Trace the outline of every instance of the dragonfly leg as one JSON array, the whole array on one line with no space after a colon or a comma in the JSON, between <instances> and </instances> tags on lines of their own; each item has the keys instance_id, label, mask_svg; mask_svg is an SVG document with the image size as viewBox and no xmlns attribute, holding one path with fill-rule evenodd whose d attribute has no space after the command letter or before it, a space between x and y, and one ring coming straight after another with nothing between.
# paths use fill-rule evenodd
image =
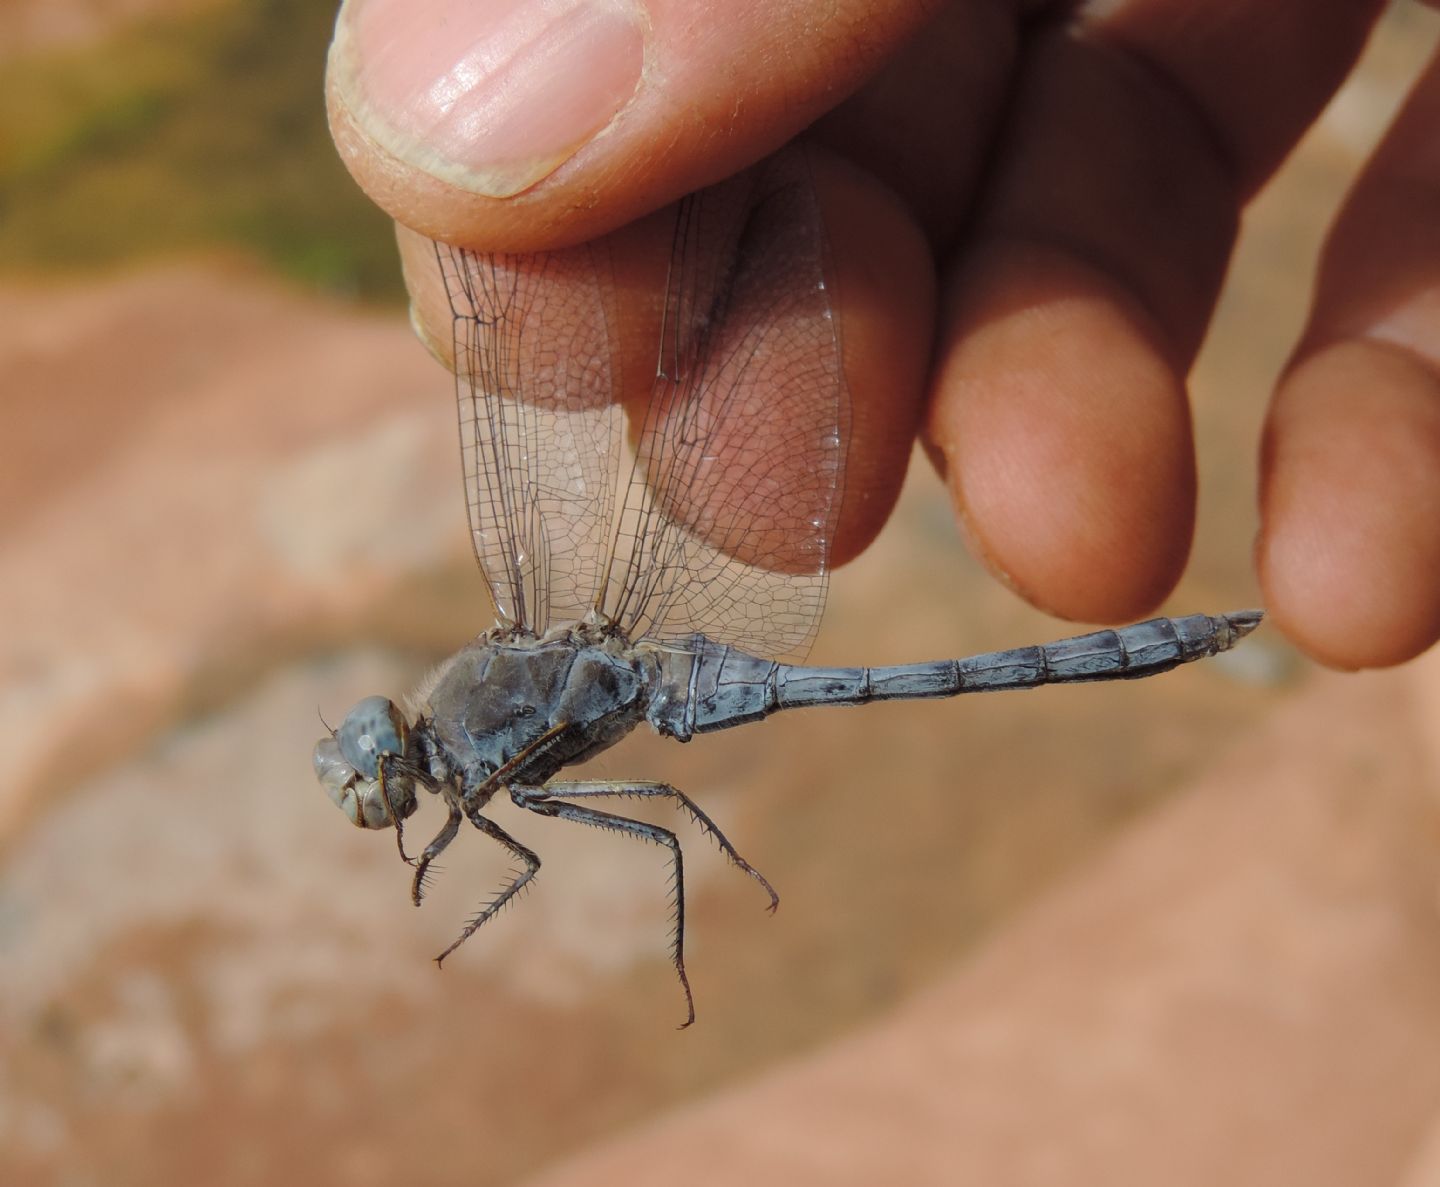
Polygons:
<instances>
[{"instance_id":1,"label":"dragonfly leg","mask_svg":"<svg viewBox=\"0 0 1440 1187\"><path fill-rule=\"evenodd\" d=\"M672 944L672 961L686 999L687 1017L679 1029L687 1028L695 1019L694 1001L684 963L685 909L682 850L674 832L658 826L556 799L549 787L512 785L509 790L516 804L538 814L573 821L651 841L670 850L674 883Z\"/></svg>"},{"instance_id":2,"label":"dragonfly leg","mask_svg":"<svg viewBox=\"0 0 1440 1187\"><path fill-rule=\"evenodd\" d=\"M546 792L569 799L589 797L607 797L666 798L674 800L725 855L729 861L757 882L770 897L769 910L773 914L779 903L778 894L766 878L740 855L715 823L688 795L669 784L650 781L555 781L546 785Z\"/></svg>"},{"instance_id":3,"label":"dragonfly leg","mask_svg":"<svg viewBox=\"0 0 1440 1187\"><path fill-rule=\"evenodd\" d=\"M414 876L412 882L412 902L418 907L421 903L424 894L425 884L430 865L456 837L463 814L458 802L451 800L449 804L449 816L443 827L426 847L416 862Z\"/></svg>"},{"instance_id":4,"label":"dragonfly leg","mask_svg":"<svg viewBox=\"0 0 1440 1187\"><path fill-rule=\"evenodd\" d=\"M395 764L395 756L387 753L380 756L378 763L378 770L381 793L394 824L399 855L405 864L413 864L413 860L406 853L403 842L403 817L399 809L398 802L392 794L393 779L387 778L387 768Z\"/></svg>"},{"instance_id":5,"label":"dragonfly leg","mask_svg":"<svg viewBox=\"0 0 1440 1187\"><path fill-rule=\"evenodd\" d=\"M497 824L480 814L479 809L467 808L466 813L476 828L498 842L523 863L524 869L514 873L511 881L503 887L497 895L468 922L457 939L435 958L439 965L486 922L492 918L532 880L540 868L541 862L537 855L512 837Z\"/></svg>"}]
</instances>

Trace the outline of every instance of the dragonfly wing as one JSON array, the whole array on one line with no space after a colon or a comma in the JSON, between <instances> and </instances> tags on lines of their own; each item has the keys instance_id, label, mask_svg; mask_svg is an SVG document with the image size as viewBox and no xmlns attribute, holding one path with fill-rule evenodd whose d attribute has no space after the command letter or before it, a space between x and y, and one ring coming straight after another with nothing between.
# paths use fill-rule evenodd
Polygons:
<instances>
[{"instance_id":1,"label":"dragonfly wing","mask_svg":"<svg viewBox=\"0 0 1440 1187\"><path fill-rule=\"evenodd\" d=\"M600 606L632 636L676 641L697 632L765 657L798 658L808 649L823 610L830 553L841 497L850 412L830 294L826 286L824 233L804 154L793 148L726 182L686 198L677 209L657 374L635 441L633 467L620 499L615 548Z\"/></svg>"},{"instance_id":2,"label":"dragonfly wing","mask_svg":"<svg viewBox=\"0 0 1440 1187\"><path fill-rule=\"evenodd\" d=\"M530 255L486 255L436 244L436 256L454 319L453 355L467 509L476 556L502 623L542 633L551 623L583 617L594 605L611 541L623 418L613 399L610 283L597 250L587 247Z\"/></svg>"}]
</instances>

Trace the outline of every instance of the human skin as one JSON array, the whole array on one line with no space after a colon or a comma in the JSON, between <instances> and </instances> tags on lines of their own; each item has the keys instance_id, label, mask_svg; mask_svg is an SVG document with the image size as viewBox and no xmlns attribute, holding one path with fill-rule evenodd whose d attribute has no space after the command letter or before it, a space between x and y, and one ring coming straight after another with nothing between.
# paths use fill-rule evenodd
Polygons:
<instances>
[{"instance_id":1,"label":"human skin","mask_svg":"<svg viewBox=\"0 0 1440 1187\"><path fill-rule=\"evenodd\" d=\"M1351 70L1381 4L1356 0L1116 0L1071 6L1017 0L945 4L930 0L493 0L348 0L341 12L327 80L332 129L345 162L368 193L413 234L401 234L422 334L448 341L448 313L423 282L424 235L486 251L546 250L620 231L619 252L654 255L642 216L801 137L808 143L828 239L855 423L836 560L860 552L890 514L916 433L942 472L969 542L992 571L1033 604L1071 620L1116 621L1143 616L1171 591L1188 557L1195 509L1195 467L1185 380L1211 316L1242 211ZM1394 664L1418 655L1440 636L1440 136L1440 62L1432 61L1349 194L1323 251L1310 318L1274 394L1258 465L1262 525L1255 556L1270 620L1314 658L1341 669Z\"/></svg>"}]
</instances>

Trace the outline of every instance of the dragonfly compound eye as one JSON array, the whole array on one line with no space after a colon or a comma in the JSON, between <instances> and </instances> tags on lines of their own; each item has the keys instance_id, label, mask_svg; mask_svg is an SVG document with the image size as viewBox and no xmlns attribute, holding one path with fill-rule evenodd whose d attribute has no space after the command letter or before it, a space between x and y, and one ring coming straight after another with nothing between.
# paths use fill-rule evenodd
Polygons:
<instances>
[{"instance_id":1,"label":"dragonfly compound eye","mask_svg":"<svg viewBox=\"0 0 1440 1187\"><path fill-rule=\"evenodd\" d=\"M403 819L412 814L417 806L413 786L410 780L399 778L387 781L390 801L394 806L394 813L382 791L378 780L365 779L344 758L335 737L326 737L318 742L314 750L312 760L316 776L332 800L356 827L371 829L387 828L394 825L396 813Z\"/></svg>"},{"instance_id":2,"label":"dragonfly compound eye","mask_svg":"<svg viewBox=\"0 0 1440 1187\"><path fill-rule=\"evenodd\" d=\"M381 696L371 696L357 703L347 715L336 735L340 755L364 780L378 779L378 759L387 753L399 756L404 754L408 728L403 716L393 702Z\"/></svg>"}]
</instances>

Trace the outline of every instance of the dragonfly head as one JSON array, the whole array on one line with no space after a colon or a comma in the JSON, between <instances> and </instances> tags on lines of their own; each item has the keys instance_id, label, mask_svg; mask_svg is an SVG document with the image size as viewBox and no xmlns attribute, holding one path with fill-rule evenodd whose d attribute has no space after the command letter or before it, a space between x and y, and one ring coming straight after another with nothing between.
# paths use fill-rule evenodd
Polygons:
<instances>
[{"instance_id":1,"label":"dragonfly head","mask_svg":"<svg viewBox=\"0 0 1440 1187\"><path fill-rule=\"evenodd\" d=\"M386 786L382 791L378 768L382 755L404 758L409 732L408 724L394 703L380 696L363 699L348 713L340 728L316 743L312 759L316 776L331 798L357 827L373 829L389 828L416 810L413 779L398 771L387 770Z\"/></svg>"}]
</instances>

